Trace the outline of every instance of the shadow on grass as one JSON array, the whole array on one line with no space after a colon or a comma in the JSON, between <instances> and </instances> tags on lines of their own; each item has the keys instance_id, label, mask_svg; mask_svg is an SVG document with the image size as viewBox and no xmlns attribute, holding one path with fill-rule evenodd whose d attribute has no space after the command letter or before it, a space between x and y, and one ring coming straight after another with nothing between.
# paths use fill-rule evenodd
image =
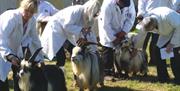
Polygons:
<instances>
[{"instance_id":1,"label":"shadow on grass","mask_svg":"<svg viewBox=\"0 0 180 91\"><path fill-rule=\"evenodd\" d=\"M136 76L128 78L130 80L136 80L145 82L149 82L153 83L158 82L158 80L156 76L152 76L149 75L145 76Z\"/></svg>"},{"instance_id":2,"label":"shadow on grass","mask_svg":"<svg viewBox=\"0 0 180 91\"><path fill-rule=\"evenodd\" d=\"M136 76L128 78L128 80L133 80L137 81L135 80L143 82L158 83L156 82L162 83L166 83L178 85L179 84L176 84L172 78L167 81L162 82L158 81L157 77L155 76L148 76L150 75L144 77L140 76Z\"/></svg>"},{"instance_id":3,"label":"shadow on grass","mask_svg":"<svg viewBox=\"0 0 180 91\"><path fill-rule=\"evenodd\" d=\"M135 90L124 87L112 87L104 86L106 87L99 88L98 91L133 91Z\"/></svg>"}]
</instances>

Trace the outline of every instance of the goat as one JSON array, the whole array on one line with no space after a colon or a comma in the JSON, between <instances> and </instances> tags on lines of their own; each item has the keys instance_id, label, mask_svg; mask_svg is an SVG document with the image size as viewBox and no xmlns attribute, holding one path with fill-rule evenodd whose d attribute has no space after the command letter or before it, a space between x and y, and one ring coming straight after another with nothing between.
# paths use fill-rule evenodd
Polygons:
<instances>
[{"instance_id":1,"label":"goat","mask_svg":"<svg viewBox=\"0 0 180 91\"><path fill-rule=\"evenodd\" d=\"M71 59L72 67L73 72L77 78L76 80L77 82L78 87L79 85L80 91L84 91L85 88L86 90L86 88L90 90L90 91L94 91L100 78L99 68L98 57L95 53L91 52L86 48L84 49L80 47L77 46L73 48Z\"/></svg>"},{"instance_id":2,"label":"goat","mask_svg":"<svg viewBox=\"0 0 180 91\"><path fill-rule=\"evenodd\" d=\"M42 48L41 48L37 50L36 51L33 55L28 61L26 60L22 60L21 62L21 66L20 70L18 74L19 78L19 86L21 90L22 91L67 91L64 74L62 70L54 65L42 65L38 62L35 62L34 60L38 53Z\"/></svg>"},{"instance_id":3,"label":"goat","mask_svg":"<svg viewBox=\"0 0 180 91\"><path fill-rule=\"evenodd\" d=\"M135 74L134 75L139 72L140 73L144 75L145 77L147 74L147 55L145 51L144 50L135 48L133 42L133 36L130 37L132 38L126 38L126 39L122 41L120 45L116 46L115 51L115 73L120 73L121 75L123 70L125 72L125 76L128 77L129 77L130 72L131 73Z\"/></svg>"}]
</instances>

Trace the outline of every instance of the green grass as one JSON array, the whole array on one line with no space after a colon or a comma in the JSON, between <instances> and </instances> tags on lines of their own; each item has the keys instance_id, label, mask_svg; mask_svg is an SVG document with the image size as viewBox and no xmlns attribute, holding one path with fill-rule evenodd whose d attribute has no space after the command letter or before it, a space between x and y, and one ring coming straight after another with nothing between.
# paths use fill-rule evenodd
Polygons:
<instances>
[{"instance_id":1,"label":"green grass","mask_svg":"<svg viewBox=\"0 0 180 91\"><path fill-rule=\"evenodd\" d=\"M148 76L146 77L139 76L135 77L132 77L128 79L124 80L118 80L114 82L110 80L106 81L105 82L105 87L99 88L98 87L98 91L180 91L180 85L176 85L172 83L159 83L156 78L156 70L154 66L149 66L148 69L149 69ZM68 91L78 91L78 89L77 87L73 87L72 85L73 81L73 76L72 72L71 65L70 61L66 61L65 70L65 74L66 80ZM169 73L171 78L173 78L173 76L170 68L168 66L168 71ZM11 86L11 90L9 91L13 91L12 88L12 84L9 86ZM11 83L13 82L10 79Z\"/></svg>"},{"instance_id":2,"label":"green grass","mask_svg":"<svg viewBox=\"0 0 180 91\"><path fill-rule=\"evenodd\" d=\"M115 82L111 81L112 80L108 81L105 81L105 87L97 89L99 90L97 91L180 91L180 86L172 84L173 83L161 83L157 82L156 75L156 70L154 66L150 66L149 68L148 77L138 77L140 76L129 78L131 79L123 80L119 80ZM66 79L68 90L69 91L78 91L78 88L72 87L73 78L72 73L70 62L68 61L66 64L65 69L66 67ZM168 67L168 72L170 73L170 77L173 78L173 76L171 71Z\"/></svg>"}]
</instances>

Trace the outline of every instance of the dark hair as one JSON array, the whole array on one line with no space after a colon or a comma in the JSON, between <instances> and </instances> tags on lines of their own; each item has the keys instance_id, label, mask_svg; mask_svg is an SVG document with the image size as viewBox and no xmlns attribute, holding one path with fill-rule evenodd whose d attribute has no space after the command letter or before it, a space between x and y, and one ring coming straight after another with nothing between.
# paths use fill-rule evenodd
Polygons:
<instances>
[{"instance_id":1,"label":"dark hair","mask_svg":"<svg viewBox=\"0 0 180 91\"><path fill-rule=\"evenodd\" d=\"M129 7L130 5L130 0L122 0L123 4L124 2L124 7Z\"/></svg>"},{"instance_id":2,"label":"dark hair","mask_svg":"<svg viewBox=\"0 0 180 91\"><path fill-rule=\"evenodd\" d=\"M129 7L130 5L130 0L121 0L117 1L117 4L121 9L125 7Z\"/></svg>"}]
</instances>

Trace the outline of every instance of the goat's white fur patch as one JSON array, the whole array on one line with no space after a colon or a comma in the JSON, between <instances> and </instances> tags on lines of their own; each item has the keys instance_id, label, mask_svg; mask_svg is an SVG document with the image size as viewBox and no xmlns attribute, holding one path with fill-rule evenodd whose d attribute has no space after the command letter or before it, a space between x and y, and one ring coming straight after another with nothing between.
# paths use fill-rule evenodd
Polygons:
<instances>
[{"instance_id":1,"label":"goat's white fur patch","mask_svg":"<svg viewBox=\"0 0 180 91\"><path fill-rule=\"evenodd\" d=\"M133 34L129 34L128 37L127 42L122 44L122 45L117 47L115 51L115 57L119 67L121 68L123 65L121 63L122 60L127 62L128 64L127 68L129 73L133 72L136 73L140 71L141 67L141 66L143 63L145 59L143 53L143 51L139 49L137 49L137 52L134 57L131 58L130 50L131 51L134 49L130 49L135 47L131 45L133 44L131 43L135 42L133 41L133 37L137 35L135 34L131 33ZM117 72L117 69L114 70Z\"/></svg>"},{"instance_id":2,"label":"goat's white fur patch","mask_svg":"<svg viewBox=\"0 0 180 91\"><path fill-rule=\"evenodd\" d=\"M99 81L99 67L98 58L96 54L95 53L93 54L92 52L92 56L91 56L87 54L90 51L86 50L85 50L83 54L85 55L84 59L82 54L80 54L78 53L82 51L83 50L79 47L74 47L73 50L72 54L72 58L74 58L77 60L72 61L72 66L73 72L77 77L77 82L81 90L82 89L86 89L84 88L92 89L96 88L96 86ZM90 81L92 81L92 84L90 84ZM92 69L92 74L91 72Z\"/></svg>"},{"instance_id":3,"label":"goat's white fur patch","mask_svg":"<svg viewBox=\"0 0 180 91\"><path fill-rule=\"evenodd\" d=\"M29 61L23 60L21 62L21 67L30 67L31 65L31 63L27 62Z\"/></svg>"},{"instance_id":4,"label":"goat's white fur patch","mask_svg":"<svg viewBox=\"0 0 180 91\"><path fill-rule=\"evenodd\" d=\"M29 91L30 88L28 87L31 87L30 81L29 77L30 79L30 73L28 72L26 73L23 75L22 75L20 80L19 81L19 86L22 91Z\"/></svg>"}]
</instances>

